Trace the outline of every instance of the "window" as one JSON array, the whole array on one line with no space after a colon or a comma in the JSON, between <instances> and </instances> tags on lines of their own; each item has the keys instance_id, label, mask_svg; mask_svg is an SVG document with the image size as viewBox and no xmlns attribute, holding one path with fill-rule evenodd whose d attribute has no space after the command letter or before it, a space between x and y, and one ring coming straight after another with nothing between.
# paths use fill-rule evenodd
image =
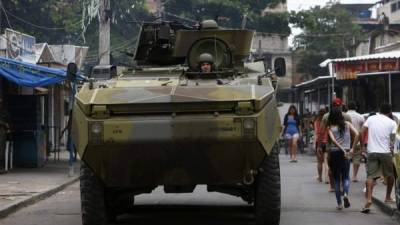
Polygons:
<instances>
[{"instance_id":1,"label":"window","mask_svg":"<svg viewBox=\"0 0 400 225\"><path fill-rule=\"evenodd\" d=\"M397 3L393 3L392 5L391 3L391 12L393 12L397 11Z\"/></svg>"}]
</instances>

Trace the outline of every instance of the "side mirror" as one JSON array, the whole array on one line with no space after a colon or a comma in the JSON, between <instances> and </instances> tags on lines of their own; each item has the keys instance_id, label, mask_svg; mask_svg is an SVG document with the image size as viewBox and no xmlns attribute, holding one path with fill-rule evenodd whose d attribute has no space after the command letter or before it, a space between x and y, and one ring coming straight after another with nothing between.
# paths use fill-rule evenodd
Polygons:
<instances>
[{"instance_id":1,"label":"side mirror","mask_svg":"<svg viewBox=\"0 0 400 225\"><path fill-rule=\"evenodd\" d=\"M286 75L286 66L285 59L283 58L277 58L276 60L275 58L274 65L275 73L278 77L282 77Z\"/></svg>"},{"instance_id":2,"label":"side mirror","mask_svg":"<svg viewBox=\"0 0 400 225\"><path fill-rule=\"evenodd\" d=\"M67 66L67 79L70 80L75 80L76 76L76 75L78 71L77 65L74 63L69 63Z\"/></svg>"}]
</instances>

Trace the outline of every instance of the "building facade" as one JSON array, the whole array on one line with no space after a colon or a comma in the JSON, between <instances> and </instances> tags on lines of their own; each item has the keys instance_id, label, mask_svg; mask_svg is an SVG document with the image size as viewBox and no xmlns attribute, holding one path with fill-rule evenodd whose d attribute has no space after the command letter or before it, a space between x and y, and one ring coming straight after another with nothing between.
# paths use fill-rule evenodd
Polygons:
<instances>
[{"instance_id":1,"label":"building facade","mask_svg":"<svg viewBox=\"0 0 400 225\"><path fill-rule=\"evenodd\" d=\"M400 24L400 1L398 0L382 0L377 10L377 15L380 17L385 16L389 19L389 23L392 24Z\"/></svg>"}]
</instances>

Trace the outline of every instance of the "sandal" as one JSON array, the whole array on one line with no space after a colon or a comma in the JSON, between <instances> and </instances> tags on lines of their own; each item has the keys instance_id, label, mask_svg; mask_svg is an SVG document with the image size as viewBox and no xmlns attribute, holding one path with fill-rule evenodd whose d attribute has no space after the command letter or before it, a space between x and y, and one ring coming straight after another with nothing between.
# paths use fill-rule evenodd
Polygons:
<instances>
[{"instance_id":1,"label":"sandal","mask_svg":"<svg viewBox=\"0 0 400 225\"><path fill-rule=\"evenodd\" d=\"M344 205L345 208L349 208L350 206L350 202L347 196L346 195L343 199Z\"/></svg>"},{"instance_id":2,"label":"sandal","mask_svg":"<svg viewBox=\"0 0 400 225\"><path fill-rule=\"evenodd\" d=\"M369 202L368 203L367 202L363 208L362 207L361 213L367 214L370 213L370 207L372 204L373 203Z\"/></svg>"},{"instance_id":3,"label":"sandal","mask_svg":"<svg viewBox=\"0 0 400 225\"><path fill-rule=\"evenodd\" d=\"M370 213L370 208L364 208L366 207L362 208L360 212L366 214Z\"/></svg>"},{"instance_id":4,"label":"sandal","mask_svg":"<svg viewBox=\"0 0 400 225\"><path fill-rule=\"evenodd\" d=\"M383 202L385 203L389 203L388 204L397 202L393 199L387 199Z\"/></svg>"}]
</instances>

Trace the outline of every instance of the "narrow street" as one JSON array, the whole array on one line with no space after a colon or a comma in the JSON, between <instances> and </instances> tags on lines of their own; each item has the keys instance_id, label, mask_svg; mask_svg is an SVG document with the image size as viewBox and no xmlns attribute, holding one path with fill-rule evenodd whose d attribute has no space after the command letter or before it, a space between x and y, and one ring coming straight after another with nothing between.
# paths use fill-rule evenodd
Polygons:
<instances>
[{"instance_id":1,"label":"narrow street","mask_svg":"<svg viewBox=\"0 0 400 225\"><path fill-rule=\"evenodd\" d=\"M313 156L305 155L300 157L298 163L289 163L287 155L281 155L282 197L282 206L281 225L318 225L322 224L331 225L359 224L368 225L391 225L399 224L374 206L370 215L365 215L359 212L361 208L363 199L363 182L351 183L351 207L338 212L335 208L335 199L333 193L328 193L328 185L315 182L315 160ZM159 188L150 195L141 195L136 198L137 208L134 214L120 216L116 224L186 224L202 225L241 224L252 224L251 208L238 198L218 193L205 193L205 187L197 187L194 194L163 194ZM51 197L21 210L1 220L0 225L56 225L81 224L80 210L79 181ZM360 174L363 181L364 177L363 169Z\"/></svg>"}]
</instances>

